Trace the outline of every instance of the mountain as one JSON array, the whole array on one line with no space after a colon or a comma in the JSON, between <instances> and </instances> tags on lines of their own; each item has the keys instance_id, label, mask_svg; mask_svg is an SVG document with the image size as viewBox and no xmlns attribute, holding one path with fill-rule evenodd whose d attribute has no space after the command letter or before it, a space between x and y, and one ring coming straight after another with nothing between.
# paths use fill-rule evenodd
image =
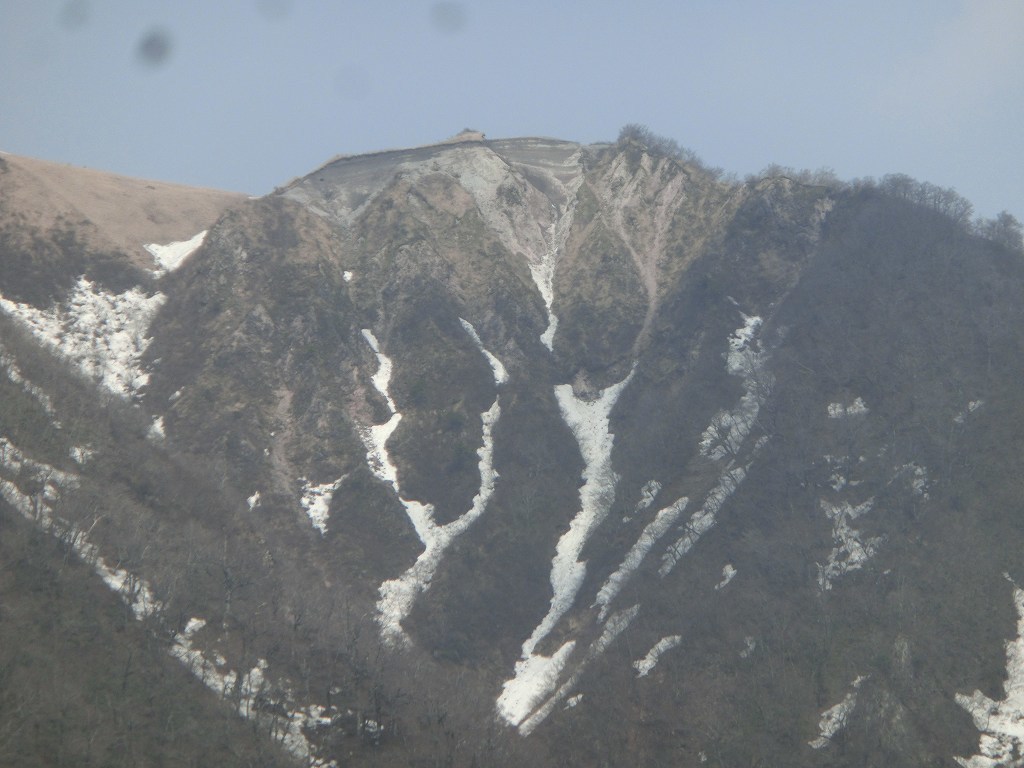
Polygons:
<instances>
[{"instance_id":1,"label":"mountain","mask_svg":"<svg viewBox=\"0 0 1024 768\"><path fill-rule=\"evenodd\" d=\"M1019 226L1012 216L972 223L970 205L953 192L897 175L854 183L777 168L739 183L670 142L632 125L613 143L590 145L540 138L493 140L469 131L441 144L337 159L259 199L144 182L0 154L0 682L0 763L457 766L586 765L1024 765L1024 606L1019 459L1024 453L1024 390L1021 385L1024 275Z\"/></svg>"}]
</instances>

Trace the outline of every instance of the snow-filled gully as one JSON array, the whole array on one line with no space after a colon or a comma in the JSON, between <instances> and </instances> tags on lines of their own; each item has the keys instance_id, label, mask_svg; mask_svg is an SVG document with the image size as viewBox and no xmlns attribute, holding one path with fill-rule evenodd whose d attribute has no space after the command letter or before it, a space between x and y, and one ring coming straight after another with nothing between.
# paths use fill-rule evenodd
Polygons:
<instances>
[{"instance_id":1,"label":"snow-filled gully","mask_svg":"<svg viewBox=\"0 0 1024 768\"><path fill-rule=\"evenodd\" d=\"M572 196L564 211L560 212L552 203L552 221L547 234L546 250L540 258L529 259L528 266L532 277L544 301L549 323L539 338L549 351L553 351L553 342L559 320L552 310L554 297L553 286L555 272L559 257L567 241L574 217L576 204L576 194L582 182L582 175L571 188Z\"/></svg>"},{"instance_id":2,"label":"snow-filled gully","mask_svg":"<svg viewBox=\"0 0 1024 768\"><path fill-rule=\"evenodd\" d=\"M964 768L1021 768L1024 764L1024 591L1011 581L1013 588L1013 600L1017 615L1017 637L1007 642L1005 647L1007 680L1003 684L1005 696L1001 701L994 701L978 689L970 696L960 693L955 696L956 702L970 714L980 735L979 742L979 753L969 758L955 757L956 762Z\"/></svg>"},{"instance_id":3,"label":"snow-filled gully","mask_svg":"<svg viewBox=\"0 0 1024 768\"><path fill-rule=\"evenodd\" d=\"M478 467L481 483L468 511L448 524L439 525L434 521L432 505L404 498L401 493L397 471L385 444L402 418L389 392L392 362L381 350L379 343L371 331L367 329L361 332L378 359L378 370L371 379L375 387L387 402L392 414L388 422L363 429L363 439L368 451L367 460L371 469L378 478L392 486L424 547L414 564L398 577L384 582L380 587L377 608L377 619L387 642L409 642L400 622L408 615L418 595L428 589L444 554L454 539L466 531L484 512L492 496L498 475L493 465L493 429L500 416L500 395L496 396L490 408L481 414L482 426L482 444L478 451ZM508 374L501 361L484 347L475 329L467 320L459 318L462 326L490 365L495 386L499 389L508 379Z\"/></svg>"},{"instance_id":4,"label":"snow-filled gully","mask_svg":"<svg viewBox=\"0 0 1024 768\"><path fill-rule=\"evenodd\" d=\"M575 641L567 641L551 656L535 653L536 646L544 640L574 603L585 577L586 564L579 559L584 546L595 529L604 520L613 501L618 478L613 469L611 460L614 437L609 430L610 413L618 398L633 376L632 370L623 380L603 390L596 399L589 401L577 396L569 384L555 386L555 395L562 415L577 441L584 461L583 484L579 490L580 508L556 546L550 578L553 593L548 611L529 638L523 643L521 660L516 664L514 676L505 682L497 703L498 713L511 725L521 725L556 687L562 671L575 646Z\"/></svg>"}]
</instances>

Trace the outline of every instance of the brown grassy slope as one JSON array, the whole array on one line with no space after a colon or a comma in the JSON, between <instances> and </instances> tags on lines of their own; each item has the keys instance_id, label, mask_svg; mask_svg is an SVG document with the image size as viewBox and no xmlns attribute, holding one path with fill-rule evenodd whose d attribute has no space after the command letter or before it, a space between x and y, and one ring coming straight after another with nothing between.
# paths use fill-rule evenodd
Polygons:
<instances>
[{"instance_id":1,"label":"brown grassy slope","mask_svg":"<svg viewBox=\"0 0 1024 768\"><path fill-rule=\"evenodd\" d=\"M19 225L47 232L60 224L92 223L93 227L81 227L87 238L87 245L96 251L123 252L138 266L152 267L152 258L142 247L148 243L166 243L188 239L211 224L229 207L246 199L242 194L126 177L105 172L8 154L0 152L0 209L6 218L16 215Z\"/></svg>"}]
</instances>

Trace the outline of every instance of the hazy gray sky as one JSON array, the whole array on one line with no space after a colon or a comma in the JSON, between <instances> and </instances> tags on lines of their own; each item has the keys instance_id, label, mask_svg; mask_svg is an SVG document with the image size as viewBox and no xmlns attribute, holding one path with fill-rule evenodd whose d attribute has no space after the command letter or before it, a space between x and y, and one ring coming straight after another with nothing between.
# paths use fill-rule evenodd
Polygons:
<instances>
[{"instance_id":1,"label":"hazy gray sky","mask_svg":"<svg viewBox=\"0 0 1024 768\"><path fill-rule=\"evenodd\" d=\"M656 0L561 2L554 0L349 0L0 0L0 150L151 178L262 194L338 155L433 142L472 126L492 137L543 135L585 142L613 140L624 123L639 122L697 152L706 162L742 176L774 163L802 168L832 167L842 179L899 172L960 191L987 217L1005 208L1024 220L1024 0L772 0Z\"/></svg>"}]
</instances>

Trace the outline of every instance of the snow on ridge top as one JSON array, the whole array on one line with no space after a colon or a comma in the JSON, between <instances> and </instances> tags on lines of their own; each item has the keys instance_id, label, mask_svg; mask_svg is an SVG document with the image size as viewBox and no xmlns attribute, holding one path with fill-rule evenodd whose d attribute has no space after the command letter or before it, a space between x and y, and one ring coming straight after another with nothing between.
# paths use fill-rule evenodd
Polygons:
<instances>
[{"instance_id":1,"label":"snow on ridge top","mask_svg":"<svg viewBox=\"0 0 1024 768\"><path fill-rule=\"evenodd\" d=\"M141 358L151 340L146 335L150 322L167 298L161 292L148 297L140 288L133 288L120 294L107 293L82 275L72 290L64 306L57 304L43 311L29 304L10 301L0 296L0 310L17 320L46 345L78 366L83 373L116 394L126 398L136 395L148 382L149 374L142 370Z\"/></svg>"},{"instance_id":2,"label":"snow on ridge top","mask_svg":"<svg viewBox=\"0 0 1024 768\"><path fill-rule=\"evenodd\" d=\"M147 244L143 247L154 257L157 267L154 271L158 276L175 270L193 253L203 244L207 230L203 230L188 240L169 243L165 245L155 244Z\"/></svg>"}]
</instances>

